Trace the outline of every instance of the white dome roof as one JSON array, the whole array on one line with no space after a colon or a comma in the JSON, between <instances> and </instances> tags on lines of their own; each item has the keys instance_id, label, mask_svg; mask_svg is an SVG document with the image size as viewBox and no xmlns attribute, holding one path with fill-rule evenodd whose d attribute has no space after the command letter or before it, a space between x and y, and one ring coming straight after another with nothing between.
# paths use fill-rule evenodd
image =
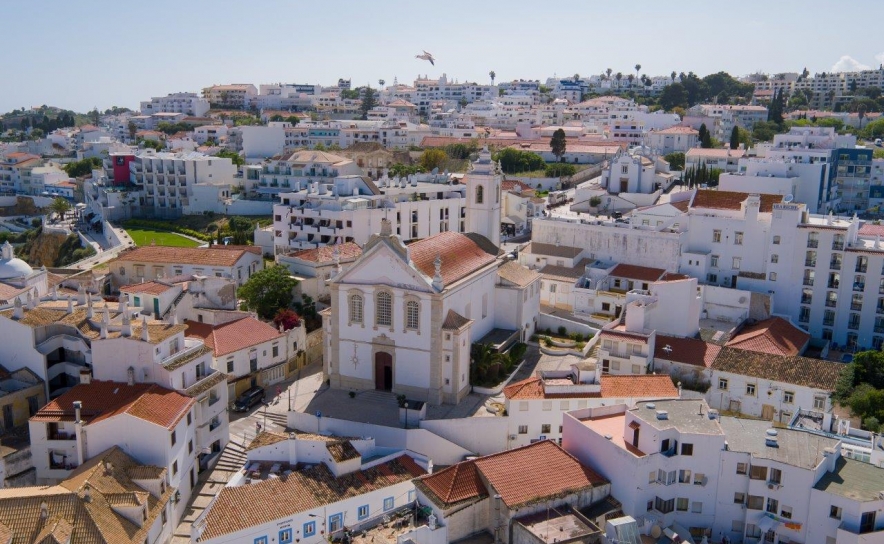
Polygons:
<instances>
[{"instance_id":1,"label":"white dome roof","mask_svg":"<svg viewBox=\"0 0 884 544\"><path fill-rule=\"evenodd\" d=\"M0 258L0 279L7 279L28 276L33 273L32 267L22 260L17 258L6 260Z\"/></svg>"},{"instance_id":2,"label":"white dome roof","mask_svg":"<svg viewBox=\"0 0 884 544\"><path fill-rule=\"evenodd\" d=\"M0 258L0 279L8 279L28 276L33 273L33 268L20 258L15 258L11 244L7 241L2 248L2 258Z\"/></svg>"}]
</instances>

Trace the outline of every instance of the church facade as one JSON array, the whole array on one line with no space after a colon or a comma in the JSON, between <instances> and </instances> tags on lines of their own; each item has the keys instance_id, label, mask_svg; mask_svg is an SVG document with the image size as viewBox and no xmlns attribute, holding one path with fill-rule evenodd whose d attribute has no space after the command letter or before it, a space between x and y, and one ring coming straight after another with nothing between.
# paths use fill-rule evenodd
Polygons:
<instances>
[{"instance_id":1,"label":"church facade","mask_svg":"<svg viewBox=\"0 0 884 544\"><path fill-rule=\"evenodd\" d=\"M380 234L372 236L353 265L330 280L331 306L322 312L325 332L324 369L332 387L357 391L373 389L390 391L433 404L456 403L470 392L470 354L472 344L487 336L510 341L523 340L533 333L537 311L530 311L539 304L539 275L499 255L500 209L500 175L488 152L484 151L465 180L471 205L467 210L467 222L475 232L465 233L445 232L405 245L392 233L390 223L385 220Z\"/></svg>"}]
</instances>

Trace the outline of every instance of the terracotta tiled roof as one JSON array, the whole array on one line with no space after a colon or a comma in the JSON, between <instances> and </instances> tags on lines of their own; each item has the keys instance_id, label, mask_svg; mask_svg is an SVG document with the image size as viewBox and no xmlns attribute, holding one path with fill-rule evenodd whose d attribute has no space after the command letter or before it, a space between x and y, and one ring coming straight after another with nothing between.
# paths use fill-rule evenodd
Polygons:
<instances>
[{"instance_id":1,"label":"terracotta tiled roof","mask_svg":"<svg viewBox=\"0 0 884 544\"><path fill-rule=\"evenodd\" d=\"M55 486L28 487L0 490L0 542L16 544L51 544L68 542L82 544L142 543L148 538L148 532L167 505L175 489L167 486L164 494L156 498L130 479L129 473L140 465L116 446L97 455L76 469L68 479ZM141 505L147 502L147 520L139 526L113 510L125 496ZM41 519L41 507L45 504L48 514L48 519ZM114 467L111 471L106 470L107 461ZM84 499L88 485L90 500ZM152 467L159 471L160 477L164 477L164 470Z\"/></svg>"},{"instance_id":2,"label":"terracotta tiled roof","mask_svg":"<svg viewBox=\"0 0 884 544\"><path fill-rule=\"evenodd\" d=\"M689 208L690 204L690 200L682 200L675 202L670 202L669 204L679 210L686 213Z\"/></svg>"},{"instance_id":3,"label":"terracotta tiled roof","mask_svg":"<svg viewBox=\"0 0 884 544\"><path fill-rule=\"evenodd\" d=\"M466 235L450 231L446 231L413 243L409 246L411 259L415 267L431 279L435 274L434 262L437 256L441 257L441 275L445 285L449 285L490 264L496 260L496 255L488 253Z\"/></svg>"},{"instance_id":4,"label":"terracotta tiled roof","mask_svg":"<svg viewBox=\"0 0 884 544\"><path fill-rule=\"evenodd\" d=\"M550 441L541 441L527 446L480 458L474 461L478 470L510 509L534 503L549 497L555 497L600 485L606 482L602 477L583 465L554 442Z\"/></svg>"},{"instance_id":5,"label":"terracotta tiled roof","mask_svg":"<svg viewBox=\"0 0 884 544\"><path fill-rule=\"evenodd\" d=\"M251 316L247 316L237 320L219 325L212 325L186 320L187 329L185 335L202 339L214 352L216 357L225 355L259 344L276 339L284 335L271 325L261 321Z\"/></svg>"},{"instance_id":6,"label":"terracotta tiled roof","mask_svg":"<svg viewBox=\"0 0 884 544\"><path fill-rule=\"evenodd\" d=\"M230 267L235 265L248 251L241 248L231 248L219 245L205 248L191 248L164 246L156 245L139 247L121 254L115 261L137 262L167 264L183 264Z\"/></svg>"},{"instance_id":7,"label":"terracotta tiled roof","mask_svg":"<svg viewBox=\"0 0 884 544\"><path fill-rule=\"evenodd\" d=\"M780 356L723 347L711 366L714 371L726 372L804 386L827 391L833 391L842 372L846 369L847 365L840 363L798 356Z\"/></svg>"},{"instance_id":8,"label":"terracotta tiled roof","mask_svg":"<svg viewBox=\"0 0 884 544\"><path fill-rule=\"evenodd\" d=\"M32 421L73 421L75 416L73 402L82 401L81 417L86 424L92 424L118 415L127 414L169 429L174 428L195 403L194 399L177 392L152 384L137 384L130 386L125 383L93 380L90 384L79 384L46 405L31 418Z\"/></svg>"},{"instance_id":9,"label":"terracotta tiled roof","mask_svg":"<svg viewBox=\"0 0 884 544\"><path fill-rule=\"evenodd\" d=\"M118 289L122 292L131 293L140 293L157 295L165 292L174 287L159 281L147 281L147 282L132 284L123 286Z\"/></svg>"},{"instance_id":10,"label":"terracotta tiled roof","mask_svg":"<svg viewBox=\"0 0 884 544\"><path fill-rule=\"evenodd\" d=\"M686 126L680 126L676 125L668 128L656 131L652 131L651 134L690 134L697 135L700 133L698 131L690 127Z\"/></svg>"},{"instance_id":11,"label":"terracotta tiled roof","mask_svg":"<svg viewBox=\"0 0 884 544\"><path fill-rule=\"evenodd\" d=\"M665 282L681 281L690 279L690 276L683 274L671 273L667 273L658 281Z\"/></svg>"},{"instance_id":12,"label":"terracotta tiled roof","mask_svg":"<svg viewBox=\"0 0 884 544\"><path fill-rule=\"evenodd\" d=\"M864 223L860 228L857 233L862 236L880 236L884 237L884 225L878 225L871 223Z\"/></svg>"},{"instance_id":13,"label":"terracotta tiled roof","mask_svg":"<svg viewBox=\"0 0 884 544\"><path fill-rule=\"evenodd\" d=\"M360 457L362 455L355 448L350 441L346 440L331 442L326 442L326 448L336 462L342 462Z\"/></svg>"},{"instance_id":14,"label":"terracotta tiled roof","mask_svg":"<svg viewBox=\"0 0 884 544\"><path fill-rule=\"evenodd\" d=\"M659 334L656 336L654 358L701 367L709 368L722 347L699 339L668 336Z\"/></svg>"},{"instance_id":15,"label":"terracotta tiled roof","mask_svg":"<svg viewBox=\"0 0 884 544\"><path fill-rule=\"evenodd\" d=\"M415 485L421 489L434 503L446 507L465 501L487 497L488 493L482 481L474 461L465 461L419 479L415 481Z\"/></svg>"},{"instance_id":16,"label":"terracotta tiled roof","mask_svg":"<svg viewBox=\"0 0 884 544\"><path fill-rule=\"evenodd\" d=\"M501 190L506 191L511 191L517 188L522 192L529 191L533 192L534 188L527 184L519 180L502 180L501 183Z\"/></svg>"},{"instance_id":17,"label":"terracotta tiled roof","mask_svg":"<svg viewBox=\"0 0 884 544\"><path fill-rule=\"evenodd\" d=\"M678 391L669 375L606 375L601 378L602 398L621 398L642 397L665 398L678 398Z\"/></svg>"},{"instance_id":18,"label":"terracotta tiled roof","mask_svg":"<svg viewBox=\"0 0 884 544\"><path fill-rule=\"evenodd\" d=\"M326 246L289 253L287 257L297 258L301 260L313 262L319 264L334 263L335 259L334 252L337 247L341 261L348 261L359 257L362 253L362 249L358 244L351 242L347 242L333 246Z\"/></svg>"},{"instance_id":19,"label":"terracotta tiled roof","mask_svg":"<svg viewBox=\"0 0 884 544\"><path fill-rule=\"evenodd\" d=\"M678 398L678 392L671 379L668 375L625 375L621 376L603 375L601 379L601 390L596 392L553 393L547 394L544 389L542 377L533 377L507 386L504 390L504 394L508 400L525 400L551 398L557 399L574 398L630 398L634 397L651 398Z\"/></svg>"},{"instance_id":20,"label":"terracotta tiled roof","mask_svg":"<svg viewBox=\"0 0 884 544\"><path fill-rule=\"evenodd\" d=\"M619 264L611 271L610 276L619 277L636 280L644 282L653 282L658 280L667 272L663 269L661 269L625 264Z\"/></svg>"},{"instance_id":21,"label":"terracotta tiled roof","mask_svg":"<svg viewBox=\"0 0 884 544\"><path fill-rule=\"evenodd\" d=\"M521 265L515 261L508 261L498 268L498 275L505 280L520 287L525 287L540 277L540 274Z\"/></svg>"},{"instance_id":22,"label":"terracotta tiled roof","mask_svg":"<svg viewBox=\"0 0 884 544\"><path fill-rule=\"evenodd\" d=\"M542 276L548 280L566 282L574 282L584 275L586 265L590 263L590 259L582 259L573 267L569 267L553 265L546 265L539 271Z\"/></svg>"},{"instance_id":23,"label":"terracotta tiled roof","mask_svg":"<svg viewBox=\"0 0 884 544\"><path fill-rule=\"evenodd\" d=\"M442 325L442 330L457 330L472 322L473 321L459 314L453 310L449 310Z\"/></svg>"},{"instance_id":24,"label":"terracotta tiled roof","mask_svg":"<svg viewBox=\"0 0 884 544\"><path fill-rule=\"evenodd\" d=\"M285 441L289 439L288 435L269 431L263 431L255 437L246 449L247 451Z\"/></svg>"},{"instance_id":25,"label":"terracotta tiled roof","mask_svg":"<svg viewBox=\"0 0 884 544\"><path fill-rule=\"evenodd\" d=\"M700 208L734 210L740 210L742 203L748 198L749 193L713 190L698 190L692 201L691 208ZM783 200L781 195L761 194L760 212L771 212L775 203L779 203Z\"/></svg>"},{"instance_id":26,"label":"terracotta tiled roof","mask_svg":"<svg viewBox=\"0 0 884 544\"><path fill-rule=\"evenodd\" d=\"M810 335L780 317L773 317L753 325L746 326L733 336L725 345L732 348L763 353L788 356L800 354L807 343L810 339Z\"/></svg>"},{"instance_id":27,"label":"terracotta tiled roof","mask_svg":"<svg viewBox=\"0 0 884 544\"><path fill-rule=\"evenodd\" d=\"M583 252L582 248L541 243L536 242L532 242L525 248L524 253L544 255L547 256L569 258L575 258Z\"/></svg>"},{"instance_id":28,"label":"terracotta tiled roof","mask_svg":"<svg viewBox=\"0 0 884 544\"><path fill-rule=\"evenodd\" d=\"M319 464L294 472L286 478L278 478L236 487L224 487L210 507L205 518L205 529L201 536L202 540L207 540L248 528L288 518L296 514L411 480L426 473L407 455L402 455L394 459L373 467L335 477L325 464Z\"/></svg>"}]
</instances>

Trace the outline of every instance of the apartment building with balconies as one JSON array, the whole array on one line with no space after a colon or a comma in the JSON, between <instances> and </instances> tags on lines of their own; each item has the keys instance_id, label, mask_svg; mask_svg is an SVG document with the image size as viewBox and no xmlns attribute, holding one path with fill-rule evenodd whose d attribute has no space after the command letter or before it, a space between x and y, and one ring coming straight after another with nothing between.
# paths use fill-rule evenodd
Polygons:
<instances>
[{"instance_id":1,"label":"apartment building with balconies","mask_svg":"<svg viewBox=\"0 0 884 544\"><path fill-rule=\"evenodd\" d=\"M172 93L164 97L153 97L148 101L142 101L140 105L140 111L142 115L152 115L158 113L180 113L194 117L203 117L210 109L209 102L204 98L199 97L196 93L184 92Z\"/></svg>"}]
</instances>

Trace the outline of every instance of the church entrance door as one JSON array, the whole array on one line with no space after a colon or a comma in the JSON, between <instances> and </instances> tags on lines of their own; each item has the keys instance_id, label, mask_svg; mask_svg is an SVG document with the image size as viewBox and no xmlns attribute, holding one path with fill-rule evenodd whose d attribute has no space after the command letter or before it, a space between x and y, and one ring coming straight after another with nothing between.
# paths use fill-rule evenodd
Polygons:
<instances>
[{"instance_id":1,"label":"church entrance door","mask_svg":"<svg viewBox=\"0 0 884 544\"><path fill-rule=\"evenodd\" d=\"M389 353L383 352L379 352L375 354L375 386L377 390L391 391L393 387L392 356Z\"/></svg>"}]
</instances>

